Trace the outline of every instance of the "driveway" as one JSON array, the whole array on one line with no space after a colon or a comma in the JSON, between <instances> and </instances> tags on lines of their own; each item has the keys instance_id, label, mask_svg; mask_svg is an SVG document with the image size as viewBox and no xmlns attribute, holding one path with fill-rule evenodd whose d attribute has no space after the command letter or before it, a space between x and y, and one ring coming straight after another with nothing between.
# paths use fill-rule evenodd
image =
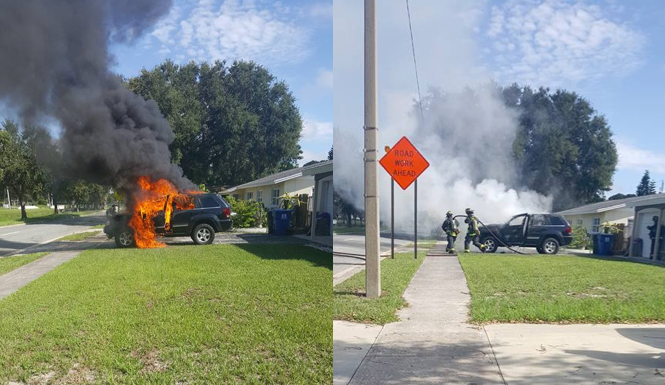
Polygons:
<instances>
[{"instance_id":1,"label":"driveway","mask_svg":"<svg viewBox=\"0 0 665 385\"><path fill-rule=\"evenodd\" d=\"M88 216L66 218L31 224L6 226L0 227L0 257L20 251L23 251L28 248L33 249L39 245L43 245L62 237L88 229L92 226L106 223L106 218L103 212L99 212Z\"/></svg>"}]
</instances>

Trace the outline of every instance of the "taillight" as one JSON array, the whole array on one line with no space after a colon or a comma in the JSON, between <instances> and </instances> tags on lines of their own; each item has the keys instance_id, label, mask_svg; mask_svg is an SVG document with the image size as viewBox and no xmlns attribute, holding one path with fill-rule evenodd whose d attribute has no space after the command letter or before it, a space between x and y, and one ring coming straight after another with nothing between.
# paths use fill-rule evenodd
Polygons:
<instances>
[{"instance_id":1,"label":"taillight","mask_svg":"<svg viewBox=\"0 0 665 385\"><path fill-rule=\"evenodd\" d=\"M224 215L228 218L230 217L231 213L231 209L227 207L226 208L222 208L224 209L222 210Z\"/></svg>"},{"instance_id":2,"label":"taillight","mask_svg":"<svg viewBox=\"0 0 665 385\"><path fill-rule=\"evenodd\" d=\"M569 225L567 228L566 226L565 233L569 235L572 233L572 229Z\"/></svg>"}]
</instances>

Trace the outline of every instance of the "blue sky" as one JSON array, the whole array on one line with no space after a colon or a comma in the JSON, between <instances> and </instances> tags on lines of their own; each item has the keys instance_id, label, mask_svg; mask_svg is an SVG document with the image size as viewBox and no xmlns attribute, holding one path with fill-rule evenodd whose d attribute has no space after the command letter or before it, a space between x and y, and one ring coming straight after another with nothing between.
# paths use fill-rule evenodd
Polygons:
<instances>
[{"instance_id":1,"label":"blue sky","mask_svg":"<svg viewBox=\"0 0 665 385\"><path fill-rule=\"evenodd\" d=\"M649 169L658 183L665 178L665 41L665 2L654 0L615 1L539 0L466 1L462 0L412 0L410 4L414 36L422 90L435 86L452 89L494 80L502 84L519 83L575 91L587 99L595 109L606 116L613 131L620 159L610 195L616 192L633 193L645 169ZM379 126L382 130L381 147L399 136L414 122L407 112L416 94L405 0L383 0L378 2ZM354 0L334 0L334 70L336 77L334 112L335 128L362 127L362 3ZM355 138L353 142L361 144L361 130L349 131Z\"/></svg>"},{"instance_id":2,"label":"blue sky","mask_svg":"<svg viewBox=\"0 0 665 385\"><path fill-rule=\"evenodd\" d=\"M286 81L296 98L304 123L303 135L300 143L304 153L301 164L308 161L325 159L332 144L332 99L333 83L332 60L332 0L309 1L293 0L276 2L263 0L200 0L194 1L174 0L174 5L169 14L159 22L139 40L130 45L119 45L111 47L117 61L113 71L128 77L135 76L144 68L150 69L168 58L178 63L186 63L190 61L212 61L217 59L231 61L235 59L253 60L267 68L279 79Z\"/></svg>"}]
</instances>

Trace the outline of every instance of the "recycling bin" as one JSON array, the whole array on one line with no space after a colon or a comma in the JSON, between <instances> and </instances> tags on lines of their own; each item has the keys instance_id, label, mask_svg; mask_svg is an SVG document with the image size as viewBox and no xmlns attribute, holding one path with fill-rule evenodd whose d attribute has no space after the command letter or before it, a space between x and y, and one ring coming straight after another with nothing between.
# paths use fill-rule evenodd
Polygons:
<instances>
[{"instance_id":1,"label":"recycling bin","mask_svg":"<svg viewBox=\"0 0 665 385\"><path fill-rule=\"evenodd\" d=\"M274 235L283 236L287 235L290 225L292 210L276 209L278 210L274 210L273 216L274 224Z\"/></svg>"},{"instance_id":2,"label":"recycling bin","mask_svg":"<svg viewBox=\"0 0 665 385\"><path fill-rule=\"evenodd\" d=\"M614 242L615 234L598 234L598 255L607 256L612 255L612 246Z\"/></svg>"}]
</instances>

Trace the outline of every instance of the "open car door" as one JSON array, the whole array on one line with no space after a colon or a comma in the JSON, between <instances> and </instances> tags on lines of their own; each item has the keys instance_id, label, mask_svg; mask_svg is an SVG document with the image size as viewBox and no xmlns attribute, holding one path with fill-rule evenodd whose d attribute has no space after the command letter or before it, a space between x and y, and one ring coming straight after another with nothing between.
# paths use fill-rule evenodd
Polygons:
<instances>
[{"instance_id":1,"label":"open car door","mask_svg":"<svg viewBox=\"0 0 665 385\"><path fill-rule=\"evenodd\" d=\"M525 233L528 222L528 214L524 214L516 215L509 220L504 227L503 234L505 238L509 245L522 245L525 239Z\"/></svg>"}]
</instances>

